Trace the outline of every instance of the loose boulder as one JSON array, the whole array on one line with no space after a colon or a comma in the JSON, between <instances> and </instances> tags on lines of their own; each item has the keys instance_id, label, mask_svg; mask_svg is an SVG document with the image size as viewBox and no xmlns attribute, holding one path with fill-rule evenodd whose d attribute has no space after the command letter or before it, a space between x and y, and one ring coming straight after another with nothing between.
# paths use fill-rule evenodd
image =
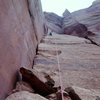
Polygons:
<instances>
[{"instance_id":1,"label":"loose boulder","mask_svg":"<svg viewBox=\"0 0 100 100\"><path fill-rule=\"evenodd\" d=\"M29 70L22 67L21 69L20 67L20 71L22 75L22 80L30 84L36 93L37 93L43 96L47 96L48 95L56 92L58 90L54 89L43 82L38 78L37 79L37 75L36 77L33 72Z\"/></svg>"}]
</instances>

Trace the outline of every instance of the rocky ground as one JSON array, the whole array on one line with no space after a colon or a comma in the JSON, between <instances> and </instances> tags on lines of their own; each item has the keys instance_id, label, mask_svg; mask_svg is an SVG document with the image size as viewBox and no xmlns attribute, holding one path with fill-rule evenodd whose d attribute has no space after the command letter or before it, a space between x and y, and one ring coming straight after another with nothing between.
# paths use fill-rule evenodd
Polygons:
<instances>
[{"instance_id":1,"label":"rocky ground","mask_svg":"<svg viewBox=\"0 0 100 100\"><path fill-rule=\"evenodd\" d=\"M82 99L83 100L96 100L97 96L100 96L100 47L97 46L90 43L90 41L86 40L86 39L73 36L63 35L58 35L54 34L53 36L47 36L43 39L39 45L39 49L38 54L35 59L34 65L33 69L34 69L42 73L46 73L50 75L55 81L56 82L56 86L58 86L60 85L59 78L59 73L58 66L57 55L58 53L58 58L60 65L61 69L60 73L61 72L63 88L70 86L72 86Z\"/></svg>"}]
</instances>

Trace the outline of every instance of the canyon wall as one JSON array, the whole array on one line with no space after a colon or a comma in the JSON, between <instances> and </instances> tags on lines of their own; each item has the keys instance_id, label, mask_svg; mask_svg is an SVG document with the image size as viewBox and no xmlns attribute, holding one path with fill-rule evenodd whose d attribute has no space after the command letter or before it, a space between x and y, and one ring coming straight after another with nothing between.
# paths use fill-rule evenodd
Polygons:
<instances>
[{"instance_id":1,"label":"canyon wall","mask_svg":"<svg viewBox=\"0 0 100 100\"><path fill-rule=\"evenodd\" d=\"M89 31L91 31L96 34L95 35L94 37L89 37L98 44L100 45L100 0L95 0L90 7L89 7L85 9L79 10L72 13L72 16L76 18L77 21L87 26Z\"/></svg>"},{"instance_id":2,"label":"canyon wall","mask_svg":"<svg viewBox=\"0 0 100 100\"><path fill-rule=\"evenodd\" d=\"M66 9L64 13L63 14L63 26L64 34L71 35L80 36L78 37L83 37L87 36L87 27L84 25L80 23L72 16L70 12Z\"/></svg>"},{"instance_id":3,"label":"canyon wall","mask_svg":"<svg viewBox=\"0 0 100 100\"><path fill-rule=\"evenodd\" d=\"M95 35L99 35L100 38L100 0L95 0L90 7L76 11L71 13L66 9L63 14L63 17L61 17L53 13L47 13L46 11L45 16L45 18L47 23L47 27L57 33L62 33L62 34L64 33L70 35L74 35L84 37L84 35L86 35L91 36L95 34ZM83 29L85 29L89 32L87 32ZM58 29L59 27L59 31L57 31Z\"/></svg>"},{"instance_id":4,"label":"canyon wall","mask_svg":"<svg viewBox=\"0 0 100 100\"><path fill-rule=\"evenodd\" d=\"M50 33L52 31L58 33L58 34L62 34L63 33L62 24L63 18L54 13L44 12L45 20L46 25L48 28L48 33Z\"/></svg>"},{"instance_id":5,"label":"canyon wall","mask_svg":"<svg viewBox=\"0 0 100 100\"><path fill-rule=\"evenodd\" d=\"M25 67L29 67L31 68L33 64L33 60L35 56L36 52L37 45L40 41L43 35L44 31L44 27L42 9L40 0L0 0L0 100L4 100L5 96L6 97L13 87L16 80L16 77L18 69L23 66Z\"/></svg>"},{"instance_id":6,"label":"canyon wall","mask_svg":"<svg viewBox=\"0 0 100 100\"><path fill-rule=\"evenodd\" d=\"M72 16L76 18L76 20L83 24L85 24L88 28L90 30L96 33L98 33L98 30L100 33L100 0L95 0L90 7L89 7L85 9L79 10L72 13Z\"/></svg>"}]
</instances>

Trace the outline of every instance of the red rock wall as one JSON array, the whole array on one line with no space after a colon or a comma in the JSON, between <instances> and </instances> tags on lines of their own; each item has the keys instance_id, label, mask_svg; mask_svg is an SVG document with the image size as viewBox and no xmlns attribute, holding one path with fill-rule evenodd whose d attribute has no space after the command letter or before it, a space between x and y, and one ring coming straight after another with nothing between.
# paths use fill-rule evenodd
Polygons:
<instances>
[{"instance_id":1,"label":"red rock wall","mask_svg":"<svg viewBox=\"0 0 100 100\"><path fill-rule=\"evenodd\" d=\"M30 17L28 7L27 0L0 0L0 100L3 100L6 95L7 97L8 92L13 88L13 85L16 79L15 77L16 73L15 75L16 72L21 66L30 67L32 66L32 62L34 58L38 41L42 38L43 33L43 29L42 30L37 28L37 30L41 31L41 33L35 33L35 30L33 26L32 21ZM39 23L41 27L42 29L43 27L43 23ZM41 16L36 16L38 17L37 22L38 22L40 18L39 17ZM39 37L37 40L36 37ZM34 0L32 1L36 1L38 0Z\"/></svg>"}]
</instances>

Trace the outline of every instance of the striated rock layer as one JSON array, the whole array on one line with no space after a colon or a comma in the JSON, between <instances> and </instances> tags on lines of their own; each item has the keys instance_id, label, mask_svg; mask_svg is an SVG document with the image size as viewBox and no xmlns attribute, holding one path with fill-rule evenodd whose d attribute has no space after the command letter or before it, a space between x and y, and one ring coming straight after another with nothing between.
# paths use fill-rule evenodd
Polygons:
<instances>
[{"instance_id":1,"label":"striated rock layer","mask_svg":"<svg viewBox=\"0 0 100 100\"><path fill-rule=\"evenodd\" d=\"M73 12L72 14L74 18L75 17L77 20L78 22L79 20L79 22L84 24L87 25L88 28L92 31L96 32L100 31L100 0L95 0L89 8L88 6L88 8Z\"/></svg>"},{"instance_id":2,"label":"striated rock layer","mask_svg":"<svg viewBox=\"0 0 100 100\"><path fill-rule=\"evenodd\" d=\"M8 92L13 88L13 85L16 80L15 75L16 77L16 72L21 66L30 67L32 66L37 46L37 45L41 39L42 38L44 29L43 28L43 17L42 13L41 4L40 0L0 0L0 100L3 100L6 95L7 97Z\"/></svg>"},{"instance_id":3,"label":"striated rock layer","mask_svg":"<svg viewBox=\"0 0 100 100\"><path fill-rule=\"evenodd\" d=\"M72 16L70 12L66 9L63 14L63 29L67 27L71 26L78 23L78 21Z\"/></svg>"},{"instance_id":4,"label":"striated rock layer","mask_svg":"<svg viewBox=\"0 0 100 100\"><path fill-rule=\"evenodd\" d=\"M60 34L63 33L62 24L63 18L59 16L54 13L52 13L44 12L45 20L45 22L48 28L48 33L51 31L53 31Z\"/></svg>"},{"instance_id":5,"label":"striated rock layer","mask_svg":"<svg viewBox=\"0 0 100 100\"><path fill-rule=\"evenodd\" d=\"M46 24L48 29L48 33L53 32L64 34L71 35L88 38L90 40L95 42L96 45L97 43L99 47L100 45L100 0L95 0L90 7L89 7L85 9L79 10L71 13L66 9L64 13L63 12L63 17L57 16L56 14L52 13L45 13Z\"/></svg>"},{"instance_id":6,"label":"striated rock layer","mask_svg":"<svg viewBox=\"0 0 100 100\"><path fill-rule=\"evenodd\" d=\"M63 26L64 34L71 35L73 35L81 37L85 37L89 35L95 35L93 33L89 31L88 33L88 29L87 26L86 26L83 24L82 24L76 20L74 16L72 16L70 12L68 10L64 10L66 11L63 13Z\"/></svg>"},{"instance_id":7,"label":"striated rock layer","mask_svg":"<svg viewBox=\"0 0 100 100\"><path fill-rule=\"evenodd\" d=\"M97 46L92 44L87 40L86 39L73 36L65 35L51 35L53 36L48 36L44 38L45 42L40 43L39 46L39 51L37 56L35 60L35 64L33 69L37 69L38 71L42 73L46 73L50 75L55 81L55 86L57 86L61 85L60 81L60 77L59 74L61 75L62 85L63 85L63 89L69 86L72 86L76 92L82 100L96 100L96 98L100 96L100 57L100 47ZM60 72L59 69L59 65L60 67Z\"/></svg>"},{"instance_id":8,"label":"striated rock layer","mask_svg":"<svg viewBox=\"0 0 100 100\"><path fill-rule=\"evenodd\" d=\"M88 27L88 31L89 30L96 34L94 37L89 37L98 44L100 45L100 0L95 0L90 7L89 7L85 9L79 10L72 13L72 15L75 19L76 18L77 21L87 26Z\"/></svg>"},{"instance_id":9,"label":"striated rock layer","mask_svg":"<svg viewBox=\"0 0 100 100\"><path fill-rule=\"evenodd\" d=\"M86 35L91 36L92 34L92 36L96 34L98 37L95 38L97 39L93 39L100 44L100 42L98 38L100 38L100 0L95 0L90 7L89 7L85 9L79 10L71 13L67 10L66 9L63 15L63 17L57 16L56 14L52 13L45 13L46 23L47 21L47 27L51 30L52 30L57 33L62 33L63 35L63 33L67 34L81 36L82 34L82 38L84 34ZM88 29L86 30L89 31L88 33L87 31L87 35L86 32L86 31L85 32L83 26ZM78 24L79 28L77 26ZM60 31L57 31L58 30Z\"/></svg>"}]
</instances>

